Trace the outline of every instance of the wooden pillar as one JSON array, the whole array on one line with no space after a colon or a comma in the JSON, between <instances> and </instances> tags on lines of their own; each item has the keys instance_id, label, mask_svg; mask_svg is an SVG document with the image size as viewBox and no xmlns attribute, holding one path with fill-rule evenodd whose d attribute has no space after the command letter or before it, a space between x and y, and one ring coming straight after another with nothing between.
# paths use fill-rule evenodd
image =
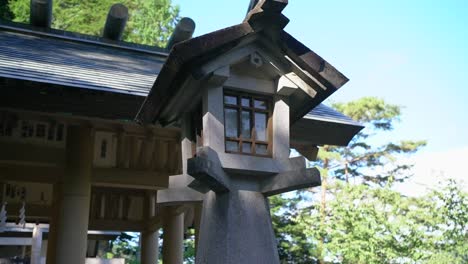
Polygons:
<instances>
[{"instance_id":1,"label":"wooden pillar","mask_svg":"<svg viewBox=\"0 0 468 264\"><path fill-rule=\"evenodd\" d=\"M159 230L154 230L156 231L145 231L141 232L140 238L141 244L141 264L158 264L159 252Z\"/></svg>"},{"instance_id":2,"label":"wooden pillar","mask_svg":"<svg viewBox=\"0 0 468 264\"><path fill-rule=\"evenodd\" d=\"M166 213L164 221L163 238L163 263L168 264L183 264L183 249L184 227L184 212L177 212L177 207L168 207Z\"/></svg>"},{"instance_id":3,"label":"wooden pillar","mask_svg":"<svg viewBox=\"0 0 468 264\"><path fill-rule=\"evenodd\" d=\"M87 244L87 236L88 228L91 184L91 178L93 155L93 132L91 128L74 126L68 127L67 138L67 154L65 174L60 183L61 187L61 203L57 219L57 225L55 259L55 264L60 264L64 263L71 264L81 264L85 263Z\"/></svg>"},{"instance_id":4,"label":"wooden pillar","mask_svg":"<svg viewBox=\"0 0 468 264\"><path fill-rule=\"evenodd\" d=\"M61 185L57 183L53 185L52 211L49 223L49 230L47 243L47 247L46 264L56 264L56 258L55 260L57 240L58 226L59 222L58 220L58 216L60 212L61 204Z\"/></svg>"},{"instance_id":5,"label":"wooden pillar","mask_svg":"<svg viewBox=\"0 0 468 264\"><path fill-rule=\"evenodd\" d=\"M41 260L42 242L42 230L40 226L36 225L33 230L32 238L31 251L31 264L41 264Z\"/></svg>"},{"instance_id":6,"label":"wooden pillar","mask_svg":"<svg viewBox=\"0 0 468 264\"><path fill-rule=\"evenodd\" d=\"M140 245L140 260L141 264L158 264L159 252L159 227L152 227L152 229L145 230L140 233L139 241ZM156 192L152 191L147 191L146 195L145 204L146 212L145 210L146 219L149 221L156 216Z\"/></svg>"},{"instance_id":7,"label":"wooden pillar","mask_svg":"<svg viewBox=\"0 0 468 264\"><path fill-rule=\"evenodd\" d=\"M26 245L22 245L22 250L21 257L23 260L26 256Z\"/></svg>"},{"instance_id":8,"label":"wooden pillar","mask_svg":"<svg viewBox=\"0 0 468 264\"><path fill-rule=\"evenodd\" d=\"M200 229L202 210L202 204L196 204L194 207L194 220L195 238L195 253L198 246L198 242L200 234Z\"/></svg>"},{"instance_id":9,"label":"wooden pillar","mask_svg":"<svg viewBox=\"0 0 468 264\"><path fill-rule=\"evenodd\" d=\"M184 114L184 115L181 121L181 146L182 170L182 174L188 175L187 174L187 160L193 157L194 155L193 151L194 135L195 134L193 130L192 117L190 114Z\"/></svg>"}]
</instances>

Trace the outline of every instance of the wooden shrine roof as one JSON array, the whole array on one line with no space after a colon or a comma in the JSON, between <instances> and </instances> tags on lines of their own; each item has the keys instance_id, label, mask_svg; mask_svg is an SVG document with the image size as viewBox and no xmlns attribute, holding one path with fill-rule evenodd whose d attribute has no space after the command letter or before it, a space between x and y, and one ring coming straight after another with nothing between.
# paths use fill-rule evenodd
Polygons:
<instances>
[{"instance_id":1,"label":"wooden shrine roof","mask_svg":"<svg viewBox=\"0 0 468 264\"><path fill-rule=\"evenodd\" d=\"M0 92L4 95L3 89L11 94L17 88L2 86L2 79L25 81L28 86L34 83L53 89L60 85L60 93L70 88L78 88L72 90L99 91L106 103L96 101L93 107L82 105L83 111L75 113L80 115L112 119L113 112L116 119L132 120L140 107L141 102L149 93L155 83L168 56L168 50L151 47L119 42L106 42L100 38L53 30L44 32L22 25L1 22L0 27ZM293 125L291 135L299 135L301 140L311 140L311 126L319 124L324 128L324 135L330 132L322 124L332 124L337 125L332 129L343 129L349 132L350 137L338 136L325 140L313 139L316 144L331 144L342 145L363 127L348 117L326 106L319 104ZM51 112L60 112L60 106L54 100L54 104L39 102L28 102L29 98L21 106L14 102L10 103L21 108L27 105L37 105L28 110ZM109 108L105 114L100 115L98 111L111 101L116 100L112 98L119 98L118 105ZM291 47L300 53L304 47L293 41L297 47ZM64 108L70 102L64 100ZM117 97L107 95L122 95ZM285 39L290 35L283 35ZM331 87L329 91L336 90Z\"/></svg>"},{"instance_id":2,"label":"wooden shrine roof","mask_svg":"<svg viewBox=\"0 0 468 264\"><path fill-rule=\"evenodd\" d=\"M43 83L56 84L66 86L142 96L146 96L157 77L166 57L166 53L134 47L130 47L97 41L93 39L83 39L76 36L67 36L26 30L0 25L0 77L19 79Z\"/></svg>"}]
</instances>

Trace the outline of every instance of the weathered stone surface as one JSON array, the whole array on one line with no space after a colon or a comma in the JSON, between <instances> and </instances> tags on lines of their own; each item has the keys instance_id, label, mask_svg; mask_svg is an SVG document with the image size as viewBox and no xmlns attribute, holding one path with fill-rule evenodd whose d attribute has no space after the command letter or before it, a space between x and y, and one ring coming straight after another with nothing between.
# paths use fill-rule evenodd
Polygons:
<instances>
[{"instance_id":1,"label":"weathered stone surface","mask_svg":"<svg viewBox=\"0 0 468 264\"><path fill-rule=\"evenodd\" d=\"M188 173L196 179L202 182L210 189L218 193L226 192L229 191L229 187L228 178L222 169L219 165L219 162L200 157L196 157L188 160Z\"/></svg>"},{"instance_id":2,"label":"weathered stone surface","mask_svg":"<svg viewBox=\"0 0 468 264\"><path fill-rule=\"evenodd\" d=\"M190 183L195 179L189 175L177 175L169 177L169 189L159 190L157 193L157 203L161 205L175 205L188 203L199 202L203 202L203 194L198 191L188 187Z\"/></svg>"},{"instance_id":3,"label":"weathered stone surface","mask_svg":"<svg viewBox=\"0 0 468 264\"><path fill-rule=\"evenodd\" d=\"M205 184L198 180L194 180L187 186L190 188L194 190L203 194L204 194L210 191L210 190Z\"/></svg>"},{"instance_id":4,"label":"weathered stone surface","mask_svg":"<svg viewBox=\"0 0 468 264\"><path fill-rule=\"evenodd\" d=\"M197 157L188 160L188 173L194 176L198 187L210 189L204 196L203 209L197 253L196 263L279 263L279 259L266 196L303 188L320 185L320 178L318 170L314 168L310 169L305 168L306 162L305 158L301 157L282 159L268 159L280 173L259 175L248 175L249 168L245 168L244 173L237 173L242 170L242 164L232 164L232 166L237 165L237 171L226 170L218 157L226 154L217 153L208 147L199 149Z\"/></svg>"},{"instance_id":5,"label":"weathered stone surface","mask_svg":"<svg viewBox=\"0 0 468 264\"><path fill-rule=\"evenodd\" d=\"M262 193L267 196L279 194L295 190L313 187L320 186L321 182L319 170L315 168L308 169L304 168L295 170L281 173L276 175L270 179L266 179L263 184L262 189Z\"/></svg>"},{"instance_id":6,"label":"weathered stone surface","mask_svg":"<svg viewBox=\"0 0 468 264\"><path fill-rule=\"evenodd\" d=\"M163 190L159 190L157 194L157 203L161 205L173 205L190 203L203 201L203 194L189 187L183 188L172 188Z\"/></svg>"},{"instance_id":7,"label":"weathered stone surface","mask_svg":"<svg viewBox=\"0 0 468 264\"><path fill-rule=\"evenodd\" d=\"M269 175L273 175L280 172L277 165L274 160L270 158L262 157L250 156L226 153L224 151L224 139L221 146L217 145L216 146L222 149L216 152L214 148L212 148L211 141L209 143L203 142L208 146L197 149L197 156L205 158L209 160L215 161L222 169L228 173L232 174L241 175L247 175L251 177L263 177ZM222 127L221 133L224 133L224 127Z\"/></svg>"},{"instance_id":8,"label":"weathered stone surface","mask_svg":"<svg viewBox=\"0 0 468 264\"><path fill-rule=\"evenodd\" d=\"M197 263L279 263L279 259L266 196L298 189L320 185L320 176L317 169L306 169L306 160L302 157L290 159L290 125L333 92L339 82L326 79L335 75L334 70L316 57L301 56L311 51L282 31L289 20L281 13L288 0L260 0L257 5L252 1L251 10L242 24L187 41L182 42L174 47L139 116L140 120L148 122L158 121L164 125L183 116L192 109L181 109L173 115L160 110L174 104L187 106L201 97L202 111L203 147L197 149L195 157L188 159L186 173L195 178L188 186L204 194L202 217L196 259ZM259 157L226 153L225 142L223 89L236 90L270 95L274 100L274 107L269 128L271 157ZM235 67L240 65L239 58L244 58L252 46L264 62L256 65L261 72L269 72L266 76L252 75ZM180 84L188 78L200 78L196 91L201 95L195 99L185 90L185 96L179 96ZM287 78L276 84L276 77L290 73ZM273 65L269 71L259 69L266 63ZM256 78L268 81L261 81L266 89L259 88ZM260 53L256 49L256 43L261 43ZM279 66L270 59L280 60ZM200 65L202 70L193 70Z\"/></svg>"},{"instance_id":9,"label":"weathered stone surface","mask_svg":"<svg viewBox=\"0 0 468 264\"><path fill-rule=\"evenodd\" d=\"M274 108L272 127L273 126L272 140L273 146L273 160L279 160L288 159L290 152L290 146L289 142L290 138L289 119L289 108L285 101L288 101L279 97L276 100Z\"/></svg>"},{"instance_id":10,"label":"weathered stone surface","mask_svg":"<svg viewBox=\"0 0 468 264\"><path fill-rule=\"evenodd\" d=\"M270 264L279 263L279 259L274 235L269 212L269 207L266 199L261 193L246 191L233 191L221 194L211 192L207 193L203 206L202 220L200 230L199 246L197 252L196 263L206 264L219 263L227 264L231 263L256 264Z\"/></svg>"}]
</instances>

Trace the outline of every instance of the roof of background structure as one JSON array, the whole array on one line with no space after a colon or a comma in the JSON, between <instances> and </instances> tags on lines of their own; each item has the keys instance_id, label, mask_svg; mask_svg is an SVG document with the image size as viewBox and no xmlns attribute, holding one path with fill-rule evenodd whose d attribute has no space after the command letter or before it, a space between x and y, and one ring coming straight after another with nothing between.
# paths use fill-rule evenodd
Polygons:
<instances>
[{"instance_id":1,"label":"roof of background structure","mask_svg":"<svg viewBox=\"0 0 468 264\"><path fill-rule=\"evenodd\" d=\"M340 123L346 125L358 126L362 126L361 124L355 121L351 118L337 111L330 107L323 104L320 104L302 118L307 119L312 119L317 121L332 122Z\"/></svg>"},{"instance_id":2,"label":"roof of background structure","mask_svg":"<svg viewBox=\"0 0 468 264\"><path fill-rule=\"evenodd\" d=\"M167 53L150 47L132 46L126 46L121 43L106 43L97 38L85 38L69 35L39 32L22 28L0 25L0 77L50 84L116 93L133 95L141 98L147 96L155 81L167 57ZM343 135L334 137L324 141L324 135L330 134L339 126L341 130L349 129L350 137L356 131L362 129L361 125L350 118L329 107L320 104L311 111L292 127L292 134L301 131L297 138L317 141L317 144L345 144L346 139ZM313 133L311 129L317 131L319 126L321 133ZM334 142L335 138L340 138L343 142ZM139 105L135 105L134 111L138 110ZM329 124L336 124L331 128ZM318 138L319 134L323 137Z\"/></svg>"},{"instance_id":3,"label":"roof of background structure","mask_svg":"<svg viewBox=\"0 0 468 264\"><path fill-rule=\"evenodd\" d=\"M320 104L311 111L291 126L291 144L298 143L298 144L306 142L309 144L322 145L329 145L346 146L353 137L356 134L364 128L364 126L345 115L337 111L332 108L322 104Z\"/></svg>"},{"instance_id":4,"label":"roof of background structure","mask_svg":"<svg viewBox=\"0 0 468 264\"><path fill-rule=\"evenodd\" d=\"M148 50L143 50L133 47L126 47L103 43L96 43L91 40L85 40L63 36L34 32L34 33L23 30L8 31L5 27L0 26L0 77L19 79L89 89L146 96L157 77L166 57L165 53Z\"/></svg>"}]
</instances>

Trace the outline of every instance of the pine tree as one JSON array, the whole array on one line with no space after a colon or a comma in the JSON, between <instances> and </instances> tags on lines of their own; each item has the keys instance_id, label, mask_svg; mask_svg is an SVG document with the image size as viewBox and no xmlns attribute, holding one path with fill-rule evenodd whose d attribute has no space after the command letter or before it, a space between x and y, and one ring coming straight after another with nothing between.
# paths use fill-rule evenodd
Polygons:
<instances>
[{"instance_id":1,"label":"pine tree","mask_svg":"<svg viewBox=\"0 0 468 264\"><path fill-rule=\"evenodd\" d=\"M9 5L9 1L7 0L0 0L0 20L13 20L14 18L14 16L10 9Z\"/></svg>"},{"instance_id":2,"label":"pine tree","mask_svg":"<svg viewBox=\"0 0 468 264\"><path fill-rule=\"evenodd\" d=\"M322 183L319 203L312 203L311 207L303 208L298 207L298 203L290 199L274 198L282 214L277 214L272 218L278 222L274 224L278 232L287 232L280 236L280 245L284 246L289 244L300 245L297 254L293 255L291 250L286 250L280 247L280 252L288 252L281 256L295 263L313 263L312 259L319 263L325 263L325 259L328 255L330 235L329 216L337 208L333 208L328 205L329 196L334 197L337 191L333 179L348 182L353 178L359 183L374 186L385 186L392 181L402 181L409 177L411 165L398 162L400 156L414 153L427 143L423 141L411 141L387 142L381 145L372 144L371 137L376 134L391 131L401 115L401 110L399 106L388 104L382 99L371 97L366 97L347 103L333 103L334 108L367 126L364 130L354 137L348 147L322 146L319 152L319 160L315 163L321 169ZM315 223L312 237L304 236L305 227L300 223L310 221ZM303 262L295 260L296 255L309 255L308 260ZM303 197L309 197L313 195L310 190L299 192ZM286 241L281 241L281 237L287 237ZM300 248L307 248L307 244L309 249L305 251Z\"/></svg>"},{"instance_id":3,"label":"pine tree","mask_svg":"<svg viewBox=\"0 0 468 264\"><path fill-rule=\"evenodd\" d=\"M124 33L123 40L130 42L142 44L153 45L163 47L168 40L175 26L179 19L179 7L172 4L171 0L124 0L120 2L127 6L129 11L129 19ZM117 2L113 0L87 1L76 0L55 0L53 3L53 16L52 27L58 29L86 34L98 36L102 33L104 27L107 14L111 6ZM30 5L30 0L11 0L9 6L14 16L14 21L24 23L29 23Z\"/></svg>"},{"instance_id":4,"label":"pine tree","mask_svg":"<svg viewBox=\"0 0 468 264\"><path fill-rule=\"evenodd\" d=\"M377 184L382 186L386 184L389 180L401 182L411 176L410 171L412 165L404 162L399 158L403 155L407 155L415 153L422 147L426 145L426 141L416 141L404 140L396 142L392 141L381 144L372 143L372 137L378 134L382 134L393 130L396 123L400 120L401 114L401 107L396 105L388 104L384 100L373 97L365 97L360 99L346 103L337 103L333 104L334 108L366 126L366 128L355 136L347 147L337 147L327 146L319 153L322 167L328 170L329 175L348 182L352 178L357 178L366 184Z\"/></svg>"}]
</instances>

